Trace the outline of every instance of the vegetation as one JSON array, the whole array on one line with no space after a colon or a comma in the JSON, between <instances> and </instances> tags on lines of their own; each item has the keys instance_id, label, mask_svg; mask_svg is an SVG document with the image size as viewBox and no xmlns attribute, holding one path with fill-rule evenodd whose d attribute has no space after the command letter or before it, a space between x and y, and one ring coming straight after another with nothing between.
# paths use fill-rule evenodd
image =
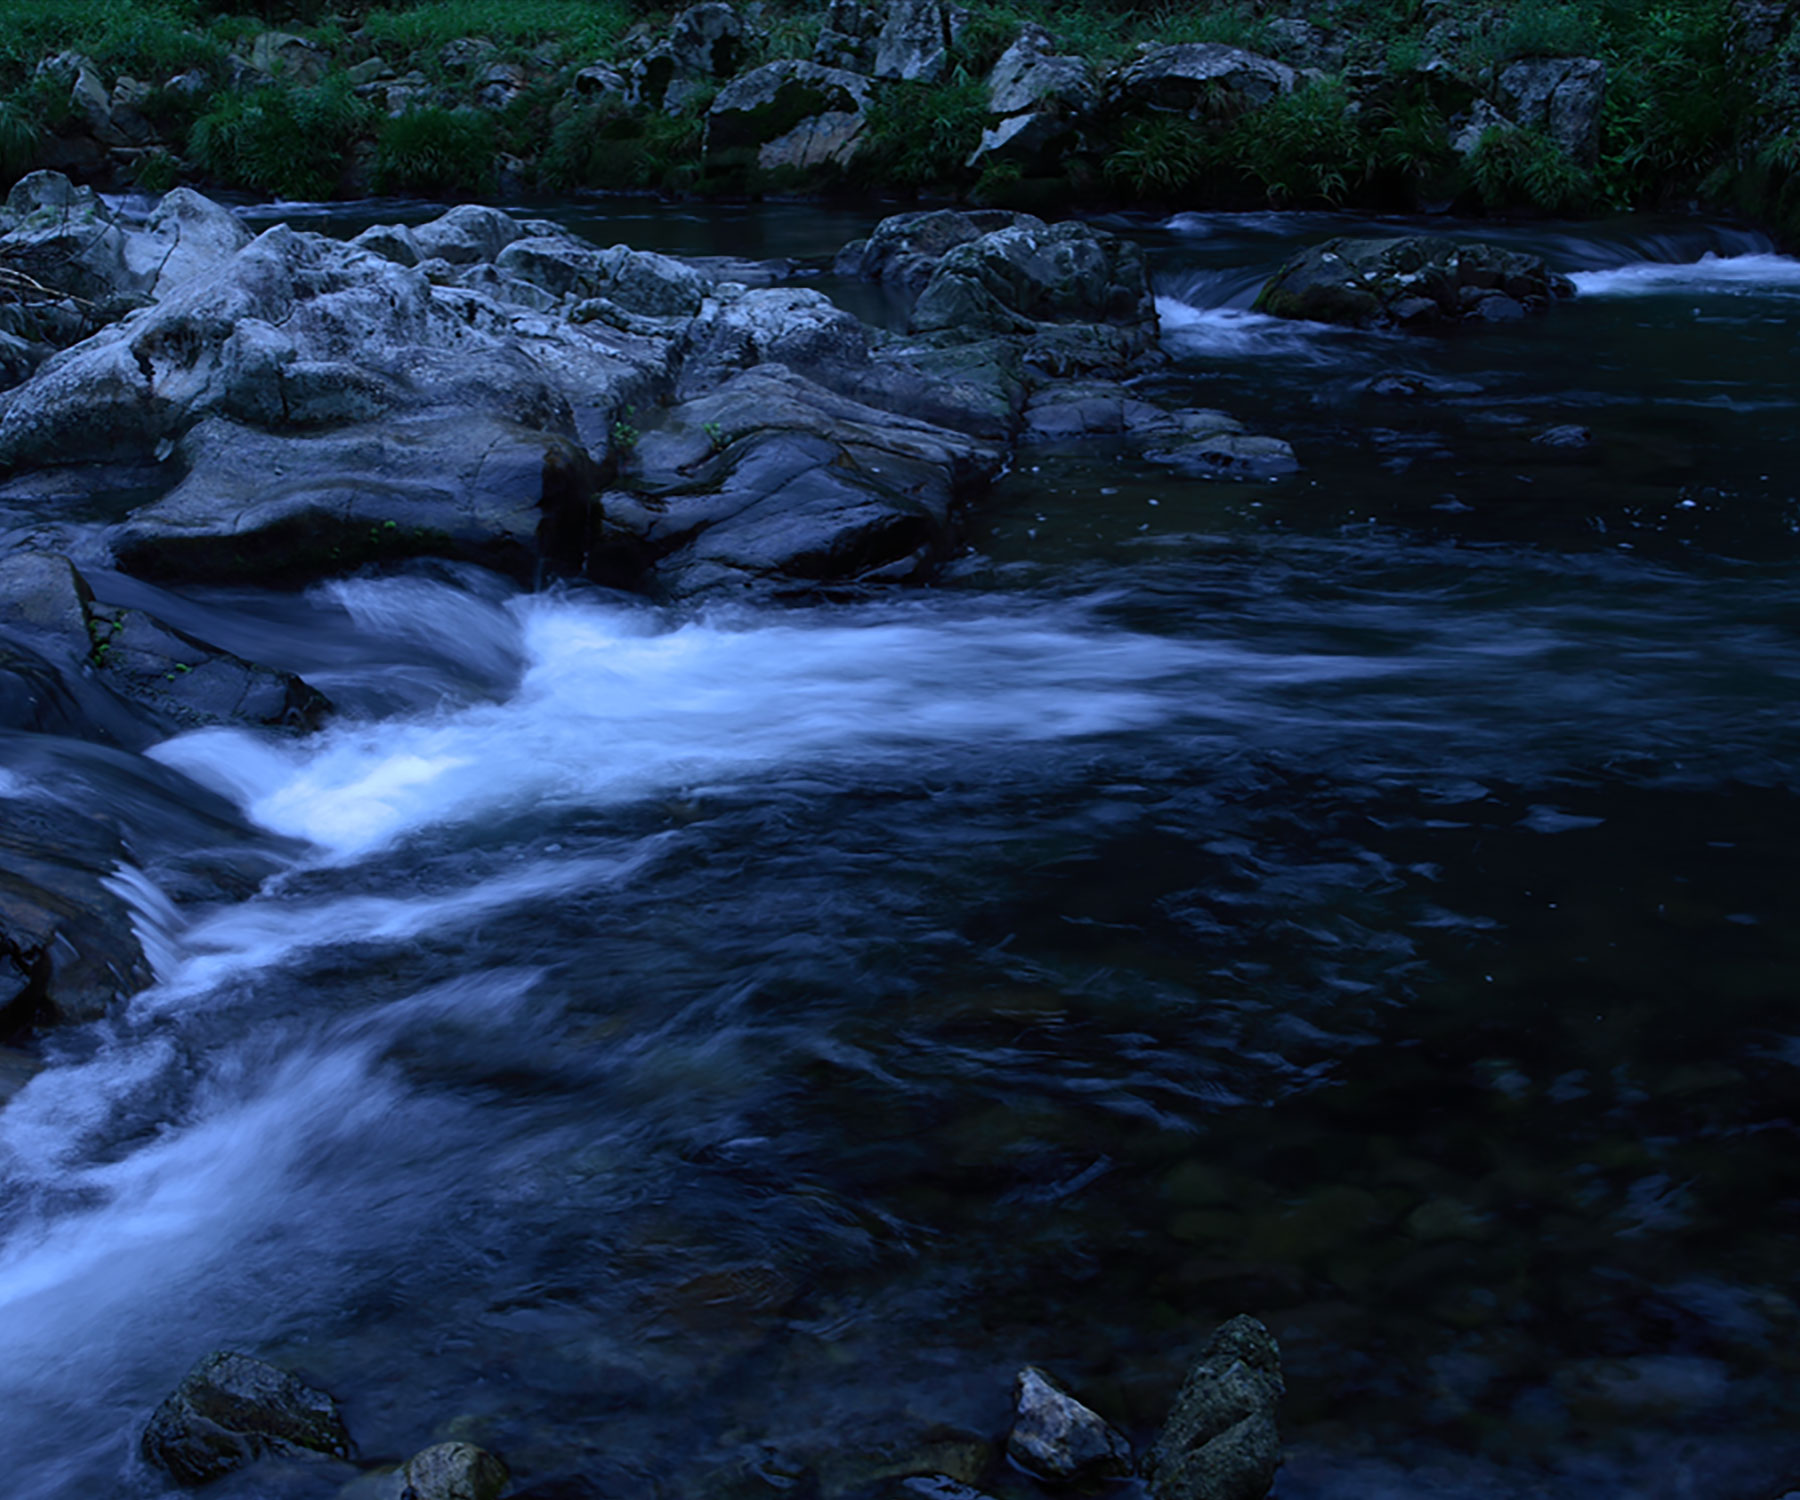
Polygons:
<instances>
[{"instance_id":1,"label":"vegetation","mask_svg":"<svg viewBox=\"0 0 1800 1500\"><path fill-rule=\"evenodd\" d=\"M1800 226L1800 26L1772 58L1740 57L1732 0L1342 0L1304 8L1311 25L1271 20L1249 0L1200 5L1069 0L967 0L952 75L937 83L881 83L851 167L775 177L704 156L704 91L674 114L630 107L617 95L579 101L569 88L577 69L607 59L628 72L634 51L667 28L672 0L0 0L0 175L27 171L52 138L88 128L68 72L39 71L45 58L78 49L110 91L123 80L157 147L129 168L149 190L186 179L291 198L371 191L464 195L491 194L502 154L525 161L528 185L547 191L725 192L840 189L946 195L1051 208L1125 200L1226 207L1355 205L1397 210L1446 205L1490 213L1565 212L1703 197ZM1310 71L1308 85L1248 112L1221 90L1194 117L1103 107L1068 156L1044 166L1005 160L969 165L988 124L985 75L1028 21L1103 70L1147 43L1210 41L1257 49ZM1577 161L1535 120L1467 139L1476 100L1504 101L1506 70L1527 59L1599 57L1608 71L1598 150ZM764 0L743 65L809 55L822 18L823 0ZM329 65L323 82L304 70L256 88L233 87L255 36L274 22L299 33ZM487 45L478 58L522 66L526 81L506 98L480 96L485 69L445 49L471 36ZM377 78L413 76L393 97Z\"/></svg>"}]
</instances>

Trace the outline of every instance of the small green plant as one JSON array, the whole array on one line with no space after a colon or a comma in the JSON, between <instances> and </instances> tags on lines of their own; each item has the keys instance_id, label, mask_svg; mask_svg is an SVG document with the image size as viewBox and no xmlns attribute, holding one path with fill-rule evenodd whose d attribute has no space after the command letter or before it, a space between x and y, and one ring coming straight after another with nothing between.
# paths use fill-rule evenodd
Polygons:
<instances>
[{"instance_id":1,"label":"small green plant","mask_svg":"<svg viewBox=\"0 0 1800 1500\"><path fill-rule=\"evenodd\" d=\"M169 191L179 184L180 176L180 164L177 158L166 150L156 150L139 162L133 186L139 191L148 194L161 194Z\"/></svg>"},{"instance_id":2,"label":"small green plant","mask_svg":"<svg viewBox=\"0 0 1800 1500\"><path fill-rule=\"evenodd\" d=\"M1127 189L1135 197L1165 199L1196 182L1216 159L1216 149L1202 128L1177 114L1156 114L1130 119L1121 132L1117 147L1105 158L1102 170L1108 180Z\"/></svg>"},{"instance_id":3,"label":"small green plant","mask_svg":"<svg viewBox=\"0 0 1800 1500\"><path fill-rule=\"evenodd\" d=\"M376 142L374 179L377 190L386 193L415 193L424 195L479 194L491 189L495 152L494 125L489 117L474 111L423 107L384 121Z\"/></svg>"},{"instance_id":4,"label":"small green plant","mask_svg":"<svg viewBox=\"0 0 1800 1500\"><path fill-rule=\"evenodd\" d=\"M722 452L728 445L728 441L720 423L716 421L709 421L702 424L702 431L707 438L709 443L710 451L715 454Z\"/></svg>"},{"instance_id":5,"label":"small green plant","mask_svg":"<svg viewBox=\"0 0 1800 1500\"><path fill-rule=\"evenodd\" d=\"M615 447L626 452L634 451L642 435L631 420L635 415L635 408L628 406L612 424L612 438Z\"/></svg>"}]
</instances>

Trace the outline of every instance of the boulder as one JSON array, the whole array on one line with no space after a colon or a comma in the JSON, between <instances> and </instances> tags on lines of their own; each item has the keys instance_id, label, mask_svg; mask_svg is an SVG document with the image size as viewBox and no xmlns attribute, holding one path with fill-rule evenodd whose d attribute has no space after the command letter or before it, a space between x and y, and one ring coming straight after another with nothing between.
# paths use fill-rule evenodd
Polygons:
<instances>
[{"instance_id":1,"label":"boulder","mask_svg":"<svg viewBox=\"0 0 1800 1500\"><path fill-rule=\"evenodd\" d=\"M1007 1454L1014 1463L1039 1479L1055 1485L1085 1484L1124 1477L1133 1471L1130 1443L1093 1411L1075 1399L1040 1369L1027 1366L1016 1379L1016 1419L1007 1442Z\"/></svg>"},{"instance_id":2,"label":"boulder","mask_svg":"<svg viewBox=\"0 0 1800 1500\"><path fill-rule=\"evenodd\" d=\"M604 298L632 312L655 318L688 318L697 314L711 286L707 279L689 266L670 257L618 245L603 250L572 239L535 236L515 240L495 260L496 269L561 297Z\"/></svg>"},{"instance_id":3,"label":"boulder","mask_svg":"<svg viewBox=\"0 0 1800 1500\"><path fill-rule=\"evenodd\" d=\"M458 557L522 578L534 578L541 560L565 572L578 567L590 525L594 475L586 452L571 438L535 430L478 409L458 409L312 435L271 434L217 417L202 422L182 439L177 454L188 476L164 498L139 509L111 535L115 555L124 571L152 579L243 582L306 578L353 570L360 565L424 555Z\"/></svg>"},{"instance_id":4,"label":"boulder","mask_svg":"<svg viewBox=\"0 0 1800 1500\"><path fill-rule=\"evenodd\" d=\"M707 156L718 163L751 162L765 170L845 165L852 159L861 140L872 92L869 80L859 75L798 60L785 60L758 67L731 82L717 95L707 115L705 145Z\"/></svg>"},{"instance_id":5,"label":"boulder","mask_svg":"<svg viewBox=\"0 0 1800 1500\"><path fill-rule=\"evenodd\" d=\"M432 1446L413 1456L403 1468L400 1500L499 1500L509 1480L509 1473L504 1463L491 1453L468 1443L450 1442Z\"/></svg>"},{"instance_id":6,"label":"boulder","mask_svg":"<svg viewBox=\"0 0 1800 1500\"><path fill-rule=\"evenodd\" d=\"M852 241L839 252L834 264L834 274L872 280L916 291L924 288L947 251L999 229L1040 221L1014 211L994 209L938 209L904 213L884 218L867 239Z\"/></svg>"},{"instance_id":7,"label":"boulder","mask_svg":"<svg viewBox=\"0 0 1800 1500\"><path fill-rule=\"evenodd\" d=\"M153 1414L140 1443L145 1458L184 1485L195 1486L217 1479L265 1455L350 1457L351 1441L332 1398L283 1370L245 1355L219 1351L200 1362Z\"/></svg>"},{"instance_id":8,"label":"boulder","mask_svg":"<svg viewBox=\"0 0 1800 1500\"><path fill-rule=\"evenodd\" d=\"M524 236L524 231L516 221L500 210L473 204L457 205L437 218L413 227L409 235L418 260L442 259L456 266L495 260L508 245Z\"/></svg>"},{"instance_id":9,"label":"boulder","mask_svg":"<svg viewBox=\"0 0 1800 1500\"><path fill-rule=\"evenodd\" d=\"M1090 65L1080 57L1056 53L1048 33L1033 23L1023 27L1017 40L1003 53L986 79L989 112L1000 117L1037 112L1051 107L1065 114L1081 114L1093 109L1100 99Z\"/></svg>"},{"instance_id":10,"label":"boulder","mask_svg":"<svg viewBox=\"0 0 1800 1500\"><path fill-rule=\"evenodd\" d=\"M1518 127L1486 99L1476 98L1472 103L1468 113L1452 119L1449 130L1449 143L1451 151L1460 158L1466 158L1479 147L1484 137L1491 131L1510 132Z\"/></svg>"},{"instance_id":11,"label":"boulder","mask_svg":"<svg viewBox=\"0 0 1800 1500\"><path fill-rule=\"evenodd\" d=\"M1518 125L1543 131L1578 162L1592 166L1598 159L1606 72L1604 62L1590 58L1525 58L1506 65L1499 74L1497 90L1499 107Z\"/></svg>"},{"instance_id":12,"label":"boulder","mask_svg":"<svg viewBox=\"0 0 1800 1500\"><path fill-rule=\"evenodd\" d=\"M885 17L875 41L873 75L879 78L928 83L939 82L949 73L967 13L959 7L943 4L935 0L895 0L884 7Z\"/></svg>"},{"instance_id":13,"label":"boulder","mask_svg":"<svg viewBox=\"0 0 1800 1500\"><path fill-rule=\"evenodd\" d=\"M635 107L680 113L699 89L736 73L746 49L746 27L734 7L722 0L708 0L676 14L667 36L632 66L628 98Z\"/></svg>"},{"instance_id":14,"label":"boulder","mask_svg":"<svg viewBox=\"0 0 1800 1500\"><path fill-rule=\"evenodd\" d=\"M953 248L942 258L913 309L908 328L949 342L998 335L1028 338L1027 360L1053 374L1121 369L1153 349L1159 328L1141 253L1134 243L1079 222L1050 226L1024 215L1018 222Z\"/></svg>"},{"instance_id":15,"label":"boulder","mask_svg":"<svg viewBox=\"0 0 1800 1500\"><path fill-rule=\"evenodd\" d=\"M1573 295L1573 284L1548 268L1541 257L1478 242L1458 242L1432 235L1383 238L1335 238L1291 258L1260 291L1254 309L1271 315L1365 327L1420 327L1467 321L1504 321L1547 309L1555 300Z\"/></svg>"},{"instance_id":16,"label":"boulder","mask_svg":"<svg viewBox=\"0 0 1800 1500\"><path fill-rule=\"evenodd\" d=\"M1129 111L1157 110L1179 113L1196 120L1221 120L1233 118L1294 90L1301 76L1293 69L1271 58L1220 43L1188 43L1157 48L1123 68L1112 81L1109 95L1115 107Z\"/></svg>"},{"instance_id":17,"label":"boulder","mask_svg":"<svg viewBox=\"0 0 1800 1500\"><path fill-rule=\"evenodd\" d=\"M1096 439L1122 441L1147 461L1162 464L1195 478L1269 479L1293 472L1299 467L1291 446L1279 439L1247 433L1242 423L1221 411L1191 408L1168 409L1143 398L1122 382L1101 380L1058 380L1035 391L1023 413L1022 444L1089 448Z\"/></svg>"},{"instance_id":18,"label":"boulder","mask_svg":"<svg viewBox=\"0 0 1800 1500\"><path fill-rule=\"evenodd\" d=\"M811 60L823 66L866 74L873 69L876 43L883 22L880 13L856 0L830 0Z\"/></svg>"},{"instance_id":19,"label":"boulder","mask_svg":"<svg viewBox=\"0 0 1800 1500\"><path fill-rule=\"evenodd\" d=\"M480 108L492 111L504 110L527 89L530 83L530 74L526 68L515 62L502 62L492 64L481 70L477 77L476 102Z\"/></svg>"},{"instance_id":20,"label":"boulder","mask_svg":"<svg viewBox=\"0 0 1800 1500\"><path fill-rule=\"evenodd\" d=\"M330 56L316 43L294 34L268 30L254 37L250 45L249 62L257 71L273 77L282 78L303 87L315 85L323 79L330 66Z\"/></svg>"},{"instance_id":21,"label":"boulder","mask_svg":"<svg viewBox=\"0 0 1800 1500\"><path fill-rule=\"evenodd\" d=\"M1281 1461L1276 1411L1285 1390L1281 1375L1279 1349L1266 1327L1254 1318L1239 1315L1218 1329L1186 1376L1164 1428L1145 1464L1154 1500L1264 1500Z\"/></svg>"},{"instance_id":22,"label":"boulder","mask_svg":"<svg viewBox=\"0 0 1800 1500\"><path fill-rule=\"evenodd\" d=\"M471 36L451 40L440 50L439 63L444 70L451 72L467 72L489 61L498 49L493 41L485 37Z\"/></svg>"},{"instance_id":23,"label":"boulder","mask_svg":"<svg viewBox=\"0 0 1800 1500\"><path fill-rule=\"evenodd\" d=\"M999 471L1001 450L958 432L856 402L777 364L765 364L734 376L713 392L672 409L659 426L644 433L621 473L630 490L606 493L603 508L620 544L655 562L654 579L665 592L680 597L750 590L792 592L854 582L919 579L949 551L952 513L961 496Z\"/></svg>"},{"instance_id":24,"label":"boulder","mask_svg":"<svg viewBox=\"0 0 1800 1500\"><path fill-rule=\"evenodd\" d=\"M576 97L584 104L596 105L611 101L623 102L628 98L630 84L626 75L608 62L601 61L582 68L575 76L573 86Z\"/></svg>"}]
</instances>

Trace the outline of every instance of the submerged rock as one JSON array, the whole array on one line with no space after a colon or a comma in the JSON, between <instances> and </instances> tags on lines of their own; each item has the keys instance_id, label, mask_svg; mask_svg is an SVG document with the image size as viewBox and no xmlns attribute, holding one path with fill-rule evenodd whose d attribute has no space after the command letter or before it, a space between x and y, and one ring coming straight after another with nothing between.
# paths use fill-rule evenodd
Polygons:
<instances>
[{"instance_id":1,"label":"submerged rock","mask_svg":"<svg viewBox=\"0 0 1800 1500\"><path fill-rule=\"evenodd\" d=\"M1281 1458L1275 1411L1284 1392L1278 1347L1266 1327L1256 1318L1241 1315L1220 1326L1186 1376L1161 1435L1144 1465L1154 1500L1262 1500L1272 1486Z\"/></svg>"},{"instance_id":2,"label":"submerged rock","mask_svg":"<svg viewBox=\"0 0 1800 1500\"><path fill-rule=\"evenodd\" d=\"M332 1398L279 1368L245 1355L219 1351L202 1360L155 1411L140 1443L145 1458L184 1485L195 1486L214 1480L265 1455L350 1457L352 1443Z\"/></svg>"},{"instance_id":3,"label":"submerged rock","mask_svg":"<svg viewBox=\"0 0 1800 1500\"><path fill-rule=\"evenodd\" d=\"M493 1454L468 1443L447 1442L425 1449L409 1460L403 1468L400 1500L500 1500L510 1477L505 1464Z\"/></svg>"},{"instance_id":4,"label":"submerged rock","mask_svg":"<svg viewBox=\"0 0 1800 1500\"><path fill-rule=\"evenodd\" d=\"M1276 316L1375 328L1411 328L1466 321L1506 321L1546 310L1556 300L1574 295L1573 283L1549 269L1541 257L1480 242L1458 242L1433 235L1385 238L1335 238L1292 257L1262 289L1254 310Z\"/></svg>"},{"instance_id":5,"label":"submerged rock","mask_svg":"<svg viewBox=\"0 0 1800 1500\"><path fill-rule=\"evenodd\" d=\"M1125 1477L1132 1471L1130 1443L1093 1411L1075 1399L1038 1368L1028 1366L1017 1375L1016 1404L1017 1416L1007 1442L1007 1455L1024 1470L1052 1484L1070 1484Z\"/></svg>"}]
</instances>

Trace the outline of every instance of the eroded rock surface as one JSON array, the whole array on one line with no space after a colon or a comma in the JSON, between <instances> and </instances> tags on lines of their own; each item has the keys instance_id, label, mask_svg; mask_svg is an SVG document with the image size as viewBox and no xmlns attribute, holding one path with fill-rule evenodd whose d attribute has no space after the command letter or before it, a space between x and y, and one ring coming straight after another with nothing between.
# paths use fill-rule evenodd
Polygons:
<instances>
[{"instance_id":1,"label":"eroded rock surface","mask_svg":"<svg viewBox=\"0 0 1800 1500\"><path fill-rule=\"evenodd\" d=\"M272 1365L242 1354L218 1351L199 1363L152 1415L140 1445L145 1458L184 1485L198 1487L266 1455L350 1457L351 1440L331 1397Z\"/></svg>"},{"instance_id":2,"label":"eroded rock surface","mask_svg":"<svg viewBox=\"0 0 1800 1500\"><path fill-rule=\"evenodd\" d=\"M1266 1327L1256 1318L1240 1315L1219 1327L1185 1378L1157 1444L1144 1463L1154 1500L1263 1500L1273 1483L1281 1458L1275 1412L1284 1393L1278 1346Z\"/></svg>"},{"instance_id":3,"label":"eroded rock surface","mask_svg":"<svg viewBox=\"0 0 1800 1500\"><path fill-rule=\"evenodd\" d=\"M1017 1378L1015 1421L1007 1442L1007 1455L1029 1473L1052 1484L1065 1485L1125 1477L1131 1472L1132 1460L1129 1441L1037 1367L1026 1367Z\"/></svg>"}]
</instances>

